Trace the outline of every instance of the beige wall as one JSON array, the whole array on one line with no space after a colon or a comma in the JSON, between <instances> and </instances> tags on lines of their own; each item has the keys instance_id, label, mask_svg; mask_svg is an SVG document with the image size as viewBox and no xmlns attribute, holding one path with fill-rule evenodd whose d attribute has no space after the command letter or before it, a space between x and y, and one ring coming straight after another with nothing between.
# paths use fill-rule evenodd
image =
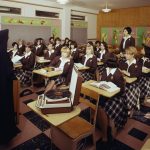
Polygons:
<instances>
[{"instance_id":1,"label":"beige wall","mask_svg":"<svg viewBox=\"0 0 150 150\"><path fill-rule=\"evenodd\" d=\"M108 13L104 13L100 12L97 17L97 38L100 39L100 31L101 27L116 27L133 26L150 26L150 6L146 6L148 7L142 7L132 8L122 9L112 10L112 12Z\"/></svg>"}]
</instances>

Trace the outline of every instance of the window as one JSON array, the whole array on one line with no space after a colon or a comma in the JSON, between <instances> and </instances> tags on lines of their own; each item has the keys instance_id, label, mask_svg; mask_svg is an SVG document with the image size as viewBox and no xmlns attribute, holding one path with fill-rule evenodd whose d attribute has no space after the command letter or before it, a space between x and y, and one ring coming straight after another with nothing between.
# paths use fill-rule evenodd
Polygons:
<instances>
[{"instance_id":1,"label":"window","mask_svg":"<svg viewBox=\"0 0 150 150\"><path fill-rule=\"evenodd\" d=\"M17 8L11 7L0 6L0 13L4 13L15 14L21 14L21 8Z\"/></svg>"},{"instance_id":2,"label":"window","mask_svg":"<svg viewBox=\"0 0 150 150\"><path fill-rule=\"evenodd\" d=\"M42 11L36 10L36 16L45 17L55 18L59 18L59 13L51 12Z\"/></svg>"},{"instance_id":3,"label":"window","mask_svg":"<svg viewBox=\"0 0 150 150\"><path fill-rule=\"evenodd\" d=\"M73 15L71 15L71 19L74 20L81 20L85 21L85 16Z\"/></svg>"}]
</instances>

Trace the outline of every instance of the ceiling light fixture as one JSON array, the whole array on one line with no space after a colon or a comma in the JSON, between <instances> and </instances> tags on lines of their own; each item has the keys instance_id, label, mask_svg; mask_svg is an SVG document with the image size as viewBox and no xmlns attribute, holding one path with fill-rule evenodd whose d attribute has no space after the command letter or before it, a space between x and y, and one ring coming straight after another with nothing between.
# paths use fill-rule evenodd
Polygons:
<instances>
[{"instance_id":1,"label":"ceiling light fixture","mask_svg":"<svg viewBox=\"0 0 150 150\"><path fill-rule=\"evenodd\" d=\"M107 3L107 1L105 6L106 6L104 9L101 10L105 13L107 13L111 11L111 9L107 7Z\"/></svg>"},{"instance_id":2,"label":"ceiling light fixture","mask_svg":"<svg viewBox=\"0 0 150 150\"><path fill-rule=\"evenodd\" d=\"M70 1L68 0L58 0L56 1L60 4L64 4L63 5L68 3Z\"/></svg>"}]
</instances>

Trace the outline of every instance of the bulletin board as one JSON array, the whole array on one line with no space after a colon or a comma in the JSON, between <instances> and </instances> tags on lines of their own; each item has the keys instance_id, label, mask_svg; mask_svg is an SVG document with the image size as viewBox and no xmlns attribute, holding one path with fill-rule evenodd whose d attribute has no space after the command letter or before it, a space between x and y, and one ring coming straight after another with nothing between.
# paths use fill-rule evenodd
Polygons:
<instances>
[{"instance_id":1,"label":"bulletin board","mask_svg":"<svg viewBox=\"0 0 150 150\"><path fill-rule=\"evenodd\" d=\"M34 39L35 39L39 37L43 38L47 43L50 36L60 37L61 35L61 21L58 19L50 19L40 18L22 17L16 17L2 16L1 19L1 29L9 29L9 36L8 47L10 47L13 41L18 41L18 39L22 39L26 41L32 41L33 43Z\"/></svg>"}]
</instances>

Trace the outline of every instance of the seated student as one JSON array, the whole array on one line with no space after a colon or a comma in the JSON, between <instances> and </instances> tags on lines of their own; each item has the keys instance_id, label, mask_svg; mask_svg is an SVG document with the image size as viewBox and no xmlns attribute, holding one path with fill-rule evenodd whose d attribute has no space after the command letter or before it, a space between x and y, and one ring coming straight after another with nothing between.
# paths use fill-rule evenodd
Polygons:
<instances>
[{"instance_id":1,"label":"seated student","mask_svg":"<svg viewBox=\"0 0 150 150\"><path fill-rule=\"evenodd\" d=\"M24 55L25 49L25 45L23 40L19 39L18 44L18 48L19 54L20 56Z\"/></svg>"},{"instance_id":2,"label":"seated student","mask_svg":"<svg viewBox=\"0 0 150 150\"><path fill-rule=\"evenodd\" d=\"M105 81L114 83L116 85L120 88L120 92L116 95L110 98L109 98L102 96L100 97L99 104L97 122L101 129L103 134L103 138L102 141L107 142L108 138L107 136L108 134L108 126L110 125L112 128L112 133L113 137L115 133L114 131L115 127L118 128L122 128L125 124L127 121L127 110L125 105L125 101L123 96L125 86L125 82L122 74L118 67L117 58L114 54L110 53L109 53L106 58L106 62L105 63L106 66L105 70L103 70L100 81Z\"/></svg>"},{"instance_id":3,"label":"seated student","mask_svg":"<svg viewBox=\"0 0 150 150\"><path fill-rule=\"evenodd\" d=\"M95 43L94 52L94 53L97 57L97 53L101 50L100 46L101 42L100 41L96 41Z\"/></svg>"},{"instance_id":4,"label":"seated student","mask_svg":"<svg viewBox=\"0 0 150 150\"><path fill-rule=\"evenodd\" d=\"M55 42L55 41L53 36L49 38L49 42L54 44L53 45L56 43Z\"/></svg>"},{"instance_id":5,"label":"seated student","mask_svg":"<svg viewBox=\"0 0 150 150\"><path fill-rule=\"evenodd\" d=\"M73 66L73 61L70 56L70 49L66 47L62 47L61 52L61 56L58 56L54 58L50 65L50 66L55 67L55 71L62 70L62 74L61 75L50 79L50 81L47 86L45 90L45 93L50 90L53 89L54 89L60 85L64 83L67 85L68 85L71 79L71 75Z\"/></svg>"},{"instance_id":6,"label":"seated student","mask_svg":"<svg viewBox=\"0 0 150 150\"><path fill-rule=\"evenodd\" d=\"M141 51L142 56L139 61L142 66L142 76L139 81L139 86L141 91L140 94L140 98L142 101L140 102L144 102L143 101L146 97L150 97L150 46L148 46L144 44L143 43L143 47Z\"/></svg>"},{"instance_id":7,"label":"seated student","mask_svg":"<svg viewBox=\"0 0 150 150\"><path fill-rule=\"evenodd\" d=\"M88 41L87 44L87 46L93 46L94 48L94 45L92 41Z\"/></svg>"},{"instance_id":8,"label":"seated student","mask_svg":"<svg viewBox=\"0 0 150 150\"><path fill-rule=\"evenodd\" d=\"M97 55L97 61L99 62L103 62L104 63L106 55L108 54L108 46L106 42L101 42L100 47L100 51L98 51L96 57ZM98 68L99 73L101 74L101 73L105 67L104 65L99 65Z\"/></svg>"},{"instance_id":9,"label":"seated student","mask_svg":"<svg viewBox=\"0 0 150 150\"><path fill-rule=\"evenodd\" d=\"M71 49L71 44L72 40L69 40L68 43L68 48Z\"/></svg>"},{"instance_id":10,"label":"seated student","mask_svg":"<svg viewBox=\"0 0 150 150\"><path fill-rule=\"evenodd\" d=\"M137 77L139 80L139 78L141 74L142 68L140 64L136 59L137 51L135 47L130 47L125 50L125 55L126 59L124 62L123 60L119 62L119 67L122 71L122 72L125 76L132 77ZM129 110L137 109L139 107L137 107L140 91L138 84L138 80L133 83L131 84L126 84L125 91L126 98L127 104Z\"/></svg>"},{"instance_id":11,"label":"seated student","mask_svg":"<svg viewBox=\"0 0 150 150\"><path fill-rule=\"evenodd\" d=\"M93 46L87 46L86 49L86 55L82 56L82 58L81 63L85 66L89 67L89 69L81 71L81 74L85 82L86 81L94 79L95 72L97 67L97 59L95 55L94 54Z\"/></svg>"},{"instance_id":12,"label":"seated student","mask_svg":"<svg viewBox=\"0 0 150 150\"><path fill-rule=\"evenodd\" d=\"M30 44L31 43L27 43L25 50L25 54L23 58L21 60L22 65L23 65L21 70L20 71L18 75L17 73L17 76L20 81L22 86L30 86L31 84L32 71L34 67L35 61L35 55L32 53L31 48L32 48Z\"/></svg>"},{"instance_id":13,"label":"seated student","mask_svg":"<svg viewBox=\"0 0 150 150\"><path fill-rule=\"evenodd\" d=\"M71 44L71 56L74 62L77 63L78 63L79 59L79 50L77 48L77 43L74 41L72 41Z\"/></svg>"},{"instance_id":14,"label":"seated student","mask_svg":"<svg viewBox=\"0 0 150 150\"><path fill-rule=\"evenodd\" d=\"M34 45L32 51L36 56L42 57L44 55L43 46L41 42L41 39L39 38L35 40Z\"/></svg>"},{"instance_id":15,"label":"seated student","mask_svg":"<svg viewBox=\"0 0 150 150\"><path fill-rule=\"evenodd\" d=\"M55 49L56 56L60 56L61 54L61 50L62 46L61 43L61 39L57 37L55 40L55 45L54 49Z\"/></svg>"},{"instance_id":16,"label":"seated student","mask_svg":"<svg viewBox=\"0 0 150 150\"><path fill-rule=\"evenodd\" d=\"M18 48L18 43L14 42L12 44L13 48L8 52L11 59L13 59L16 55L20 55L18 50L19 46Z\"/></svg>"},{"instance_id":17,"label":"seated student","mask_svg":"<svg viewBox=\"0 0 150 150\"><path fill-rule=\"evenodd\" d=\"M49 42L49 45L48 43L47 49L44 54L44 59L46 59L52 61L55 57L56 56L53 43Z\"/></svg>"},{"instance_id":18,"label":"seated student","mask_svg":"<svg viewBox=\"0 0 150 150\"><path fill-rule=\"evenodd\" d=\"M64 46L69 47L69 38L66 37L63 44L62 43L63 48Z\"/></svg>"}]
</instances>

